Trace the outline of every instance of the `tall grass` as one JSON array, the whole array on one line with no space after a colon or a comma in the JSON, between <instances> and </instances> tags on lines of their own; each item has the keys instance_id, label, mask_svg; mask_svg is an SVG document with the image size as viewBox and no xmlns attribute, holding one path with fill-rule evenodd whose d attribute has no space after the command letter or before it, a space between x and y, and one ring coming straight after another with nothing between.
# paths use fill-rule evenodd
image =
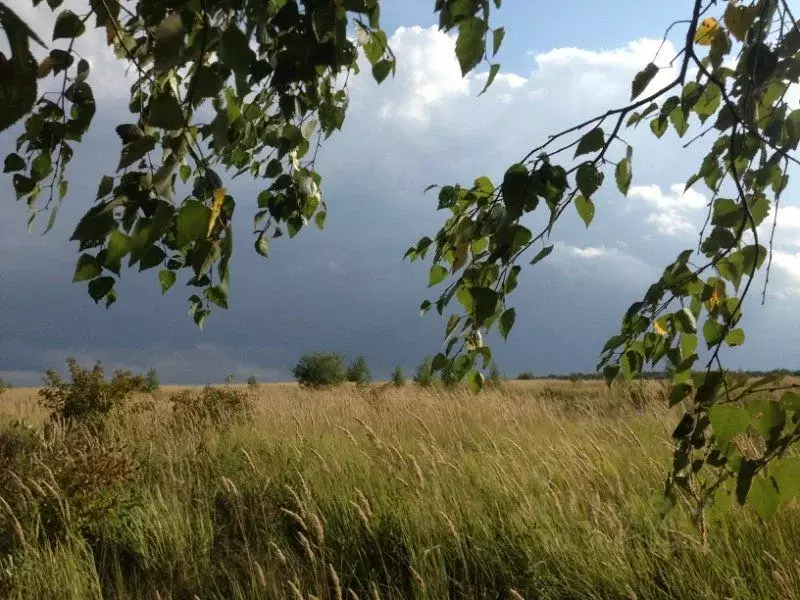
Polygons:
<instances>
[{"instance_id":1,"label":"tall grass","mask_svg":"<svg viewBox=\"0 0 800 600\"><path fill-rule=\"evenodd\" d=\"M0 598L252 599L259 598L441 598L612 599L687 598L786 599L800 597L800 510L792 504L765 526L747 509L712 514L706 541L681 509L661 520L651 498L668 469L674 415L666 412L662 389L657 382L608 390L598 382L537 382L506 385L476 397L463 392L387 386L308 392L292 386L263 385L253 393L253 420L224 423L176 418L164 387L151 402L111 415L98 443L125 447L139 470L119 483L126 501L88 529L72 524L70 502L81 501L56 488L62 504L63 534L47 537L42 522L20 520L21 535L15 536L12 516L0 506L0 538L7 537L8 556L0 561ZM0 402L0 422L18 418L44 423L27 390L12 390ZM46 426L45 438L62 435L58 426ZM23 475L17 485L33 486ZM0 496L18 493L0 488Z\"/></svg>"}]
</instances>

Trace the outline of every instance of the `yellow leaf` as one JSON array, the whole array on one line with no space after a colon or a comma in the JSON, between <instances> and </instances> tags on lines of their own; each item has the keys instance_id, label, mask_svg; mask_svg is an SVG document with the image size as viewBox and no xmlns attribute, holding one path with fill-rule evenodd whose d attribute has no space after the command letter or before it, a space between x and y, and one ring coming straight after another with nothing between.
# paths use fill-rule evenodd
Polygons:
<instances>
[{"instance_id":1,"label":"yellow leaf","mask_svg":"<svg viewBox=\"0 0 800 600\"><path fill-rule=\"evenodd\" d=\"M467 242L462 242L457 245L453 253L454 257L452 268L451 272L454 273L465 265L467 260L469 246Z\"/></svg>"},{"instance_id":2,"label":"yellow leaf","mask_svg":"<svg viewBox=\"0 0 800 600\"><path fill-rule=\"evenodd\" d=\"M657 320L653 325L653 328L656 333L660 335L666 335L667 331L666 330Z\"/></svg>"},{"instance_id":3,"label":"yellow leaf","mask_svg":"<svg viewBox=\"0 0 800 600\"><path fill-rule=\"evenodd\" d=\"M709 310L713 310L718 305L720 300L720 296L717 289L715 288L711 296L708 301L709 305Z\"/></svg>"},{"instance_id":4,"label":"yellow leaf","mask_svg":"<svg viewBox=\"0 0 800 600\"><path fill-rule=\"evenodd\" d=\"M718 22L712 17L708 17L700 23L697 29L694 40L698 45L709 46L713 43L715 36L719 33L720 29Z\"/></svg>"},{"instance_id":5,"label":"yellow leaf","mask_svg":"<svg viewBox=\"0 0 800 600\"><path fill-rule=\"evenodd\" d=\"M221 210L222 205L226 195L226 188L216 188L213 193L214 200L212 205L207 234L207 237L210 237Z\"/></svg>"}]
</instances>

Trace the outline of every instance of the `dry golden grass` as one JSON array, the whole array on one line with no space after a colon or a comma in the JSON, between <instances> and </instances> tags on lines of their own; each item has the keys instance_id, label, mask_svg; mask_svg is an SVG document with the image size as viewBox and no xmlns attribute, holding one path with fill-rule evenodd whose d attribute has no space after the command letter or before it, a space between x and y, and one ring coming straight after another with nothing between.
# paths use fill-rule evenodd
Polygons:
<instances>
[{"instance_id":1,"label":"dry golden grass","mask_svg":"<svg viewBox=\"0 0 800 600\"><path fill-rule=\"evenodd\" d=\"M176 422L168 397L179 388L163 388L140 410L124 410L110 417L101 438L125 443L141 466L133 482L126 484L136 502L89 533L76 530L56 546L37 540L18 551L4 591L9 598L459 598L640 598L800 598L800 509L786 506L775 520L763 526L750 511L712 512L708 540L704 541L681 509L662 521L650 498L668 470L674 416L665 407L665 388L657 381L608 389L601 382L531 381L510 383L480 395L381 384L311 392L290 384L262 384L256 391L239 386L254 398L253 420L225 425ZM44 422L46 416L35 404L35 390L12 390L0 400L0 419Z\"/></svg>"}]
</instances>

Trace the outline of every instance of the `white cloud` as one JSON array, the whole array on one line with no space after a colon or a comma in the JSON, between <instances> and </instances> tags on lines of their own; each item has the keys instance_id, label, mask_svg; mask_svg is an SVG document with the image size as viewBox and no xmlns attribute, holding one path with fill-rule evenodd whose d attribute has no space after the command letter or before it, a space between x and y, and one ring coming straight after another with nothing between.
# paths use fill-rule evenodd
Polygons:
<instances>
[{"instance_id":1,"label":"white cloud","mask_svg":"<svg viewBox=\"0 0 800 600\"><path fill-rule=\"evenodd\" d=\"M671 236L681 236L695 233L697 230L694 224L699 212L707 208L708 200L704 195L692 189L684 191L684 184L671 184L669 193L665 194L658 185L638 186L631 187L628 195L631 200L641 200L652 210L645 219L647 223L653 224L660 233Z\"/></svg>"}]
</instances>

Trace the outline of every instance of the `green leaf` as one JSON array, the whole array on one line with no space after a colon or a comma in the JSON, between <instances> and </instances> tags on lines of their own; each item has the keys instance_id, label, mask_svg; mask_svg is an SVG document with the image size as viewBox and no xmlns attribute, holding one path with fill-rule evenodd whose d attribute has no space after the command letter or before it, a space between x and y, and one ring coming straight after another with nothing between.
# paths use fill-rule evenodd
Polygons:
<instances>
[{"instance_id":1,"label":"green leaf","mask_svg":"<svg viewBox=\"0 0 800 600\"><path fill-rule=\"evenodd\" d=\"M92 279L100 275L102 270L95 257L88 254L81 254L78 259L73 279L72 282L78 282Z\"/></svg>"},{"instance_id":2,"label":"green leaf","mask_svg":"<svg viewBox=\"0 0 800 600\"><path fill-rule=\"evenodd\" d=\"M227 291L221 286L217 285L206 289L204 292L204 296L212 303L224 309L228 309Z\"/></svg>"},{"instance_id":3,"label":"green leaf","mask_svg":"<svg viewBox=\"0 0 800 600\"><path fill-rule=\"evenodd\" d=\"M394 61L385 59L379 61L372 66L372 74L377 83L382 83L393 70L395 65Z\"/></svg>"},{"instance_id":4,"label":"green leaf","mask_svg":"<svg viewBox=\"0 0 800 600\"><path fill-rule=\"evenodd\" d=\"M703 326L703 332L706 343L709 349L720 343L722 341L725 334L725 326L719 322L708 319Z\"/></svg>"},{"instance_id":5,"label":"green leaf","mask_svg":"<svg viewBox=\"0 0 800 600\"><path fill-rule=\"evenodd\" d=\"M188 165L181 165L179 169L179 175L183 184L187 181L191 175L191 167Z\"/></svg>"},{"instance_id":6,"label":"green leaf","mask_svg":"<svg viewBox=\"0 0 800 600\"><path fill-rule=\"evenodd\" d=\"M104 197L108 195L114 188L114 178L107 175L103 175L102 179L100 179L100 184L97 188L97 199L99 200Z\"/></svg>"},{"instance_id":7,"label":"green leaf","mask_svg":"<svg viewBox=\"0 0 800 600\"><path fill-rule=\"evenodd\" d=\"M598 127L590 131L581 138L577 146L575 154L575 157L597 151L603 148L605 141L603 129Z\"/></svg>"},{"instance_id":8,"label":"green leaf","mask_svg":"<svg viewBox=\"0 0 800 600\"><path fill-rule=\"evenodd\" d=\"M586 198L590 198L602 184L604 179L604 174L600 172L592 162L587 162L580 165L577 170L576 177L576 182L580 191Z\"/></svg>"},{"instance_id":9,"label":"green leaf","mask_svg":"<svg viewBox=\"0 0 800 600\"><path fill-rule=\"evenodd\" d=\"M165 269L158 272L158 277L162 293L163 294L167 292L174 284L176 280L176 274L174 271Z\"/></svg>"},{"instance_id":10,"label":"green leaf","mask_svg":"<svg viewBox=\"0 0 800 600\"><path fill-rule=\"evenodd\" d=\"M777 509L779 502L779 496L777 491L771 481L763 477L754 478L747 497L747 503L753 507L760 518L765 521L770 519L774 514Z\"/></svg>"},{"instance_id":11,"label":"green leaf","mask_svg":"<svg viewBox=\"0 0 800 600\"><path fill-rule=\"evenodd\" d=\"M554 247L553 245L543 247L531 261L530 264L533 265L539 262L548 256L552 252Z\"/></svg>"},{"instance_id":12,"label":"green leaf","mask_svg":"<svg viewBox=\"0 0 800 600\"><path fill-rule=\"evenodd\" d=\"M139 270L140 272L157 266L165 260L166 256L165 251L158 246L153 245L146 249L146 251L139 257Z\"/></svg>"},{"instance_id":13,"label":"green leaf","mask_svg":"<svg viewBox=\"0 0 800 600\"><path fill-rule=\"evenodd\" d=\"M747 6L731 3L727 7L723 19L725 24L729 31L735 36L738 41L744 41L746 35L759 13L760 9L758 3L752 6Z\"/></svg>"},{"instance_id":14,"label":"green leaf","mask_svg":"<svg viewBox=\"0 0 800 600\"><path fill-rule=\"evenodd\" d=\"M661 138L667 130L668 122L666 118L660 117L656 117L655 119L651 120L650 125L651 131L657 138Z\"/></svg>"},{"instance_id":15,"label":"green leaf","mask_svg":"<svg viewBox=\"0 0 800 600\"><path fill-rule=\"evenodd\" d=\"M743 344L745 340L745 334L744 329L739 328L729 331L725 338L725 343L730 346L738 346Z\"/></svg>"},{"instance_id":16,"label":"green leaf","mask_svg":"<svg viewBox=\"0 0 800 600\"><path fill-rule=\"evenodd\" d=\"M194 241L204 237L207 230L211 215L210 208L199 202L193 200L189 200L183 204L178 211L176 219L176 232L177 230L176 243L178 248L182 248Z\"/></svg>"},{"instance_id":17,"label":"green leaf","mask_svg":"<svg viewBox=\"0 0 800 600\"><path fill-rule=\"evenodd\" d=\"M641 95L658 72L658 67L653 63L649 63L643 70L636 74L632 82L631 101L634 100Z\"/></svg>"},{"instance_id":18,"label":"green leaf","mask_svg":"<svg viewBox=\"0 0 800 600\"><path fill-rule=\"evenodd\" d=\"M315 224L317 225L318 229L323 230L324 226L327 215L327 211L318 211L315 216Z\"/></svg>"},{"instance_id":19,"label":"green leaf","mask_svg":"<svg viewBox=\"0 0 800 600\"><path fill-rule=\"evenodd\" d=\"M704 122L717 111L722 100L722 96L719 88L716 84L709 82L706 86L700 98L693 108L700 118L701 122Z\"/></svg>"},{"instance_id":20,"label":"green leaf","mask_svg":"<svg viewBox=\"0 0 800 600\"><path fill-rule=\"evenodd\" d=\"M50 155L46 152L42 152L32 161L31 168L31 175L35 181L40 181L52 172L52 163Z\"/></svg>"},{"instance_id":21,"label":"green leaf","mask_svg":"<svg viewBox=\"0 0 800 600\"><path fill-rule=\"evenodd\" d=\"M800 491L800 458L796 457L786 457L781 460L772 472L772 478L777 488L780 502L788 502L794 499Z\"/></svg>"},{"instance_id":22,"label":"green leaf","mask_svg":"<svg viewBox=\"0 0 800 600\"><path fill-rule=\"evenodd\" d=\"M235 24L231 24L223 33L220 39L219 54L221 61L229 67L236 74L237 78L245 77L249 72L252 62L255 57L253 51L249 46L249 42L247 37Z\"/></svg>"},{"instance_id":23,"label":"green leaf","mask_svg":"<svg viewBox=\"0 0 800 600\"><path fill-rule=\"evenodd\" d=\"M131 165L144 157L149 152L155 148L156 139L152 136L148 135L137 139L128 144L123 147L120 160L117 169L120 170Z\"/></svg>"},{"instance_id":24,"label":"green leaf","mask_svg":"<svg viewBox=\"0 0 800 600\"><path fill-rule=\"evenodd\" d=\"M116 222L112 213L103 206L91 208L81 219L71 237L70 241L90 242L99 241L104 241L106 237L112 230L116 228Z\"/></svg>"},{"instance_id":25,"label":"green leaf","mask_svg":"<svg viewBox=\"0 0 800 600\"><path fill-rule=\"evenodd\" d=\"M689 308L683 308L675 313L674 314L675 323L677 331L684 333L692 334L696 333L697 329L696 321L694 316Z\"/></svg>"},{"instance_id":26,"label":"green leaf","mask_svg":"<svg viewBox=\"0 0 800 600\"><path fill-rule=\"evenodd\" d=\"M475 16L462 20L459 25L459 32L456 43L456 54L461 68L462 76L464 76L476 66L484 56L485 44L485 35L487 31L487 24L481 19Z\"/></svg>"},{"instance_id":27,"label":"green leaf","mask_svg":"<svg viewBox=\"0 0 800 600\"><path fill-rule=\"evenodd\" d=\"M777 401L761 398L754 398L747 403L747 409L751 416L751 423L754 429L766 440L773 440L781 433L786 421L786 413L781 404Z\"/></svg>"},{"instance_id":28,"label":"green leaf","mask_svg":"<svg viewBox=\"0 0 800 600\"><path fill-rule=\"evenodd\" d=\"M492 55L495 56L499 50L505 35L505 31L503 27L499 27L493 30L493 48Z\"/></svg>"},{"instance_id":29,"label":"green leaf","mask_svg":"<svg viewBox=\"0 0 800 600\"><path fill-rule=\"evenodd\" d=\"M440 283L447 277L448 271L445 267L438 265L433 265L429 272L429 283L428 288L432 287Z\"/></svg>"},{"instance_id":30,"label":"green leaf","mask_svg":"<svg viewBox=\"0 0 800 600\"><path fill-rule=\"evenodd\" d=\"M587 229L593 219L595 212L595 205L591 200L582 195L578 195L575 199L575 205L579 215L584 222Z\"/></svg>"},{"instance_id":31,"label":"green leaf","mask_svg":"<svg viewBox=\"0 0 800 600\"><path fill-rule=\"evenodd\" d=\"M255 241L255 248L257 253L264 257L268 257L269 249L269 239L266 233L262 232L258 236Z\"/></svg>"},{"instance_id":32,"label":"green leaf","mask_svg":"<svg viewBox=\"0 0 800 600\"><path fill-rule=\"evenodd\" d=\"M490 288L482 287L469 289L473 300L473 327L477 329L483 326L485 322L495 314L499 297L498 293Z\"/></svg>"},{"instance_id":33,"label":"green leaf","mask_svg":"<svg viewBox=\"0 0 800 600\"><path fill-rule=\"evenodd\" d=\"M86 30L79 16L70 10L64 10L57 16L53 32L53 40L62 39L62 38L71 39L78 37Z\"/></svg>"},{"instance_id":34,"label":"green leaf","mask_svg":"<svg viewBox=\"0 0 800 600\"><path fill-rule=\"evenodd\" d=\"M179 13L172 13L163 20L155 30L154 35L155 43L153 48L154 66L154 70L156 74L162 73L181 63L181 56L184 44L184 30Z\"/></svg>"},{"instance_id":35,"label":"green leaf","mask_svg":"<svg viewBox=\"0 0 800 600\"><path fill-rule=\"evenodd\" d=\"M719 445L723 446L746 431L750 423L750 414L744 408L732 405L716 404L709 409L708 415L717 441Z\"/></svg>"},{"instance_id":36,"label":"green leaf","mask_svg":"<svg viewBox=\"0 0 800 600\"><path fill-rule=\"evenodd\" d=\"M500 64L494 63L490 65L490 70L488 75L487 80L483 88L479 94L479 96L486 92L487 90L493 82L500 68Z\"/></svg>"},{"instance_id":37,"label":"green leaf","mask_svg":"<svg viewBox=\"0 0 800 600\"><path fill-rule=\"evenodd\" d=\"M620 192L626 196L629 190L632 179L632 171L631 160L626 157L621 160L617 165L615 171L615 177L617 186Z\"/></svg>"},{"instance_id":38,"label":"green leaf","mask_svg":"<svg viewBox=\"0 0 800 600\"><path fill-rule=\"evenodd\" d=\"M513 307L504 311L500 317L499 322L499 330L502 337L507 340L507 338L515 322L516 315Z\"/></svg>"},{"instance_id":39,"label":"green leaf","mask_svg":"<svg viewBox=\"0 0 800 600\"><path fill-rule=\"evenodd\" d=\"M682 107L676 107L669 115L669 119L679 136L679 137L683 137L689 127L688 122L684 113Z\"/></svg>"},{"instance_id":40,"label":"green leaf","mask_svg":"<svg viewBox=\"0 0 800 600\"><path fill-rule=\"evenodd\" d=\"M12 154L7 155L4 161L4 173L5 173L23 170L26 168L26 162L22 157L15 153L10 153Z\"/></svg>"},{"instance_id":41,"label":"green leaf","mask_svg":"<svg viewBox=\"0 0 800 600\"><path fill-rule=\"evenodd\" d=\"M473 370L468 373L467 378L467 383L470 390L474 394L478 394L481 390L483 386L484 382L484 375L476 370Z\"/></svg>"},{"instance_id":42,"label":"green leaf","mask_svg":"<svg viewBox=\"0 0 800 600\"><path fill-rule=\"evenodd\" d=\"M155 95L151 100L149 110L148 122L151 126L169 130L177 130L182 128L185 123L185 119L179 103L173 95L166 93Z\"/></svg>"},{"instance_id":43,"label":"green leaf","mask_svg":"<svg viewBox=\"0 0 800 600\"><path fill-rule=\"evenodd\" d=\"M127 255L131 250L131 238L127 235L116 229L111 232L108 243L106 261L106 265L118 265L123 257Z\"/></svg>"},{"instance_id":44,"label":"green leaf","mask_svg":"<svg viewBox=\"0 0 800 600\"><path fill-rule=\"evenodd\" d=\"M114 283L113 277L105 276L91 280L88 285L89 296L97 303L113 289Z\"/></svg>"},{"instance_id":45,"label":"green leaf","mask_svg":"<svg viewBox=\"0 0 800 600\"><path fill-rule=\"evenodd\" d=\"M796 392L789 391L784 393L781 397L780 401L785 410L789 410L795 412L800 412L800 395Z\"/></svg>"}]
</instances>

